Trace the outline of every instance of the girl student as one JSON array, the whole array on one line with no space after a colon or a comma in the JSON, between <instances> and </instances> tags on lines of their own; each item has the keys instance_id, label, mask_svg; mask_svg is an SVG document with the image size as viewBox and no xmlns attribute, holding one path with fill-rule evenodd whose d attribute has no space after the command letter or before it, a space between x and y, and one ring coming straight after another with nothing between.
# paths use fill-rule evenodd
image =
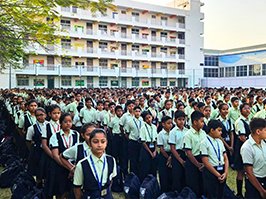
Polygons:
<instances>
[{"instance_id":1,"label":"girl student","mask_svg":"<svg viewBox=\"0 0 266 199\"><path fill-rule=\"evenodd\" d=\"M112 179L117 175L116 171L117 171L115 159L111 156L104 154L107 146L107 135L103 129L94 129L91 133L89 142L91 149L91 153L88 157L83 159L84 160L79 161L76 167L74 175L74 191L76 199L88 199L86 198L95 199L101 198L108 199L112 199L111 186Z\"/></svg>"},{"instance_id":2,"label":"girl student","mask_svg":"<svg viewBox=\"0 0 266 199\"><path fill-rule=\"evenodd\" d=\"M29 163L28 168L30 173L34 176L36 176L37 185L38 187L42 187L42 179L40 169L40 164L43 151L42 149L41 142L42 135L46 130L46 124L49 123L45 120L46 116L46 113L44 109L40 107L35 110L35 115L37 120L35 124L29 127L26 135L26 139L28 147L30 152L29 159Z\"/></svg>"},{"instance_id":3,"label":"girl student","mask_svg":"<svg viewBox=\"0 0 266 199\"><path fill-rule=\"evenodd\" d=\"M182 111L176 111L175 114L175 119L174 121L176 125L170 132L169 137L168 144L169 142L172 154L172 176L176 176L172 179L172 190L175 190L179 192L185 187L185 173L184 166L186 158L185 152L183 150L183 140L185 135L188 130L189 129L185 128L186 116L184 112Z\"/></svg>"},{"instance_id":4,"label":"girl student","mask_svg":"<svg viewBox=\"0 0 266 199\"><path fill-rule=\"evenodd\" d=\"M140 153L140 180L143 181L145 177L149 174L156 176L157 160L156 162L157 153L156 149L157 145L157 130L156 126L152 123L152 115L147 111L143 111L142 116L144 121L144 125L141 127L140 132L140 139L142 143L142 147Z\"/></svg>"},{"instance_id":5,"label":"girl student","mask_svg":"<svg viewBox=\"0 0 266 199\"><path fill-rule=\"evenodd\" d=\"M46 124L46 132L45 130L42 134L42 147L44 152L42 157L41 160L41 174L43 178L46 178L47 174L47 169L49 168L49 164L52 158L52 152L49 146L50 143L50 139L53 134L59 131L60 131L60 126L59 121L61 114L61 110L59 106L57 105L51 105L47 107L49 118L51 118L49 123Z\"/></svg>"},{"instance_id":6,"label":"girl student","mask_svg":"<svg viewBox=\"0 0 266 199\"><path fill-rule=\"evenodd\" d=\"M65 168L69 170L71 173L71 175L74 174L75 166L78 162L84 158L86 158L91 152L89 145L90 136L91 132L95 129L95 125L91 123L89 123L83 125L80 130L80 134L81 136L84 141L81 143L75 145L67 149L60 155L60 159ZM72 162L74 163L76 164L72 164Z\"/></svg>"},{"instance_id":7,"label":"girl student","mask_svg":"<svg viewBox=\"0 0 266 199\"><path fill-rule=\"evenodd\" d=\"M160 150L160 154L158 156L158 163L159 179L162 192L168 192L171 190L172 180L172 166L171 161L172 163L171 151L169 143L168 145L169 134L172 128L172 118L169 116L165 116L162 118L162 122L163 130L159 132L157 140L157 146L158 146Z\"/></svg>"},{"instance_id":8,"label":"girl student","mask_svg":"<svg viewBox=\"0 0 266 199\"><path fill-rule=\"evenodd\" d=\"M208 198L222 199L223 197L224 188L228 172L229 163L224 145L220 138L221 137L223 124L218 120L210 120L208 123L208 129L206 138L201 142L200 149L201 153L202 161L204 165L203 174L203 180L205 191L207 195L207 199Z\"/></svg>"},{"instance_id":9,"label":"girl student","mask_svg":"<svg viewBox=\"0 0 266 199\"><path fill-rule=\"evenodd\" d=\"M235 122L235 131L236 137L234 151L235 151L234 156L234 167L237 172L236 182L237 186L237 195L239 198L243 198L242 189L243 184L244 170L242 158L240 154L240 150L243 144L248 138L250 134L249 122L250 107L248 103L244 103L240 105L240 116Z\"/></svg>"},{"instance_id":10,"label":"girl student","mask_svg":"<svg viewBox=\"0 0 266 199\"><path fill-rule=\"evenodd\" d=\"M78 132L71 130L72 124L72 118L69 113L65 113L60 116L59 123L60 121L61 130L55 133L51 136L49 144L52 154L52 161L50 162L49 171L44 189L45 193L48 198L55 196L60 199L64 199L71 188L71 182L69 178L68 179L69 171L65 168L64 168L63 164L60 159L60 155L66 150L77 143L79 140L79 136Z\"/></svg>"},{"instance_id":11,"label":"girl student","mask_svg":"<svg viewBox=\"0 0 266 199\"><path fill-rule=\"evenodd\" d=\"M229 108L228 104L224 103L223 103L218 106L219 111L219 116L217 119L222 122L223 126L222 127L222 132L221 139L223 142L225 146L227 152L227 156L230 164L233 164L233 154L234 136L234 127L233 122L229 117L228 119Z\"/></svg>"}]
</instances>

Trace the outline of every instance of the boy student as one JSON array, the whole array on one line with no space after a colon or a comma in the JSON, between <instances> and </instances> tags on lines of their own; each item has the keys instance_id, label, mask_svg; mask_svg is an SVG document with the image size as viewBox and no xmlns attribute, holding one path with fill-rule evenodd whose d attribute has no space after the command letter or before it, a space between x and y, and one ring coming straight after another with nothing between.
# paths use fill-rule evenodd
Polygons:
<instances>
[{"instance_id":1,"label":"boy student","mask_svg":"<svg viewBox=\"0 0 266 199\"><path fill-rule=\"evenodd\" d=\"M175 122L176 126L170 131L168 143L170 144L170 146L172 154L172 176L176 176L172 179L172 190L177 190L179 193L184 188L185 184L185 173L184 166L186 158L185 152L183 150L183 142L184 136L188 130L188 129L184 127L185 123L186 116L184 112L180 111L176 111L175 114Z\"/></svg>"},{"instance_id":2,"label":"boy student","mask_svg":"<svg viewBox=\"0 0 266 199\"><path fill-rule=\"evenodd\" d=\"M83 107L80 111L80 119L82 123L82 124L89 123L96 123L96 111L93 107L93 102L91 98L89 97L88 96L85 100L85 107Z\"/></svg>"},{"instance_id":3,"label":"boy student","mask_svg":"<svg viewBox=\"0 0 266 199\"><path fill-rule=\"evenodd\" d=\"M204 165L203 174L203 181L206 194L208 198L223 199L223 194L225 183L227 177L229 164L224 145L220 138L221 137L223 124L218 120L210 120L208 124L208 134L206 138L201 142L200 151L201 151L202 161Z\"/></svg>"},{"instance_id":4,"label":"boy student","mask_svg":"<svg viewBox=\"0 0 266 199\"><path fill-rule=\"evenodd\" d=\"M238 119L240 115L239 106L239 99L236 97L232 97L231 100L232 106L229 110L228 118L229 117L234 122Z\"/></svg>"},{"instance_id":5,"label":"boy student","mask_svg":"<svg viewBox=\"0 0 266 199\"><path fill-rule=\"evenodd\" d=\"M245 182L246 194L247 199L266 199L266 155L265 157L266 151L266 120L261 118L254 118L250 123L251 134L246 142L242 146L241 150L241 154L247 177Z\"/></svg>"},{"instance_id":6,"label":"boy student","mask_svg":"<svg viewBox=\"0 0 266 199\"><path fill-rule=\"evenodd\" d=\"M203 189L202 184L203 186L202 179L202 170L204 167L200 157L200 145L202 141L206 138L206 134L202 129L204 125L204 114L198 111L194 111L191 115L192 128L188 130L189 131L185 134L183 143L184 149L186 153L187 159L185 166L186 184L194 191L197 196L197 197L201 197Z\"/></svg>"},{"instance_id":7,"label":"boy student","mask_svg":"<svg viewBox=\"0 0 266 199\"><path fill-rule=\"evenodd\" d=\"M266 98L263 102L264 107L258 112L254 115L254 118L261 118L266 119Z\"/></svg>"},{"instance_id":8,"label":"boy student","mask_svg":"<svg viewBox=\"0 0 266 199\"><path fill-rule=\"evenodd\" d=\"M134 107L134 118L133 118L129 121L127 126L126 133L127 133L129 138L128 147L128 153L130 165L130 172L132 172L139 176L139 159L141 146L140 137L140 130L141 128L144 124L142 117L140 117L141 115L141 108L139 107Z\"/></svg>"}]
</instances>

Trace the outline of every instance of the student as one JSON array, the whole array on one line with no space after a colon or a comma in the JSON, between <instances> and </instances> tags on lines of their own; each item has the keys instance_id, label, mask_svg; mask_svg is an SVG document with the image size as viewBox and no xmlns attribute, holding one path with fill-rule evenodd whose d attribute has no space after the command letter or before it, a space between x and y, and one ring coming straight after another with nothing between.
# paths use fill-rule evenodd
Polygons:
<instances>
[{"instance_id":1,"label":"student","mask_svg":"<svg viewBox=\"0 0 266 199\"><path fill-rule=\"evenodd\" d=\"M66 150L77 143L79 140L79 136L78 132L71 130L72 124L72 118L69 113L65 113L60 116L60 122L61 130L55 133L51 136L49 145L51 150L53 159L50 164L49 169L49 174L48 174L44 189L46 196L50 198L55 195L57 198L61 199L65 198L71 187L71 182L69 178L68 179L69 172L63 165L60 159L60 155Z\"/></svg>"},{"instance_id":2,"label":"student","mask_svg":"<svg viewBox=\"0 0 266 199\"><path fill-rule=\"evenodd\" d=\"M256 101L254 105L252 107L251 112L250 116L251 114L251 118L258 112L264 109L263 97L261 96L257 96L256 99Z\"/></svg>"},{"instance_id":3,"label":"student","mask_svg":"<svg viewBox=\"0 0 266 199\"><path fill-rule=\"evenodd\" d=\"M266 98L263 102L263 106L262 110L261 110L254 115L254 118L261 118L266 119Z\"/></svg>"},{"instance_id":4,"label":"student","mask_svg":"<svg viewBox=\"0 0 266 199\"><path fill-rule=\"evenodd\" d=\"M115 108L115 112L116 116L113 119L109 125L110 129L110 133L111 133L113 137L112 140L112 155L115 159L118 165L122 166L124 159L124 155L126 151L121 150L121 145L122 147L124 143L124 136L120 129L121 118L123 113L122 106L118 105Z\"/></svg>"},{"instance_id":5,"label":"student","mask_svg":"<svg viewBox=\"0 0 266 199\"><path fill-rule=\"evenodd\" d=\"M184 127L185 123L186 117L185 113L182 111L176 111L175 114L175 122L176 126L170 131L168 143L170 144L170 146L172 154L172 176L174 176L172 180L172 190L175 190L179 192L185 187L185 171L184 167L186 159L186 156L184 151L183 150L183 140L185 135L188 130L188 129Z\"/></svg>"},{"instance_id":6,"label":"student","mask_svg":"<svg viewBox=\"0 0 266 199\"><path fill-rule=\"evenodd\" d=\"M228 104L223 103L221 104L220 104L218 108L219 110L219 117L216 119L219 120L221 123L222 121L222 132L221 139L225 146L227 154L228 159L230 164L233 164L233 156L234 138L234 125L231 119L229 117L228 119L229 108Z\"/></svg>"},{"instance_id":7,"label":"student","mask_svg":"<svg viewBox=\"0 0 266 199\"><path fill-rule=\"evenodd\" d=\"M104 104L103 101L98 101L97 104L96 119L97 124L99 128L104 128L103 124L104 120L104 115L107 113L102 109L104 108Z\"/></svg>"},{"instance_id":8,"label":"student","mask_svg":"<svg viewBox=\"0 0 266 199\"><path fill-rule=\"evenodd\" d=\"M237 172L237 176L236 180L237 186L237 196L244 198L243 197L242 191L244 172L243 163L242 158L240 154L240 149L243 144L248 138L248 137L250 134L249 122L250 106L246 103L244 103L240 105L240 108L241 116L236 120L235 125L235 130L236 138L234 150L235 151L234 156L234 167Z\"/></svg>"},{"instance_id":9,"label":"student","mask_svg":"<svg viewBox=\"0 0 266 199\"><path fill-rule=\"evenodd\" d=\"M248 199L266 199L266 155L265 157L266 151L266 120L261 118L254 118L250 123L251 134L246 142L242 145L241 150L241 154L247 178L245 179L246 197Z\"/></svg>"},{"instance_id":10,"label":"student","mask_svg":"<svg viewBox=\"0 0 266 199\"><path fill-rule=\"evenodd\" d=\"M19 104L19 109L16 113L14 119L16 125L20 124L19 123L19 119L22 114L23 116L26 110L26 105L25 107L26 103L25 101L21 101Z\"/></svg>"},{"instance_id":11,"label":"student","mask_svg":"<svg viewBox=\"0 0 266 199\"><path fill-rule=\"evenodd\" d=\"M207 198L213 198L222 199L223 197L224 188L228 172L228 167L229 165L224 145L220 138L221 137L223 124L218 120L210 120L208 124L208 134L206 138L201 142L200 151L201 151L202 161L204 165L203 174L203 180L204 186L206 193Z\"/></svg>"},{"instance_id":12,"label":"student","mask_svg":"<svg viewBox=\"0 0 266 199\"><path fill-rule=\"evenodd\" d=\"M74 174L75 166L79 161L87 157L88 157L91 152L89 145L90 136L91 132L95 129L95 125L91 123L87 123L89 124L84 124L80 130L80 134L82 138L84 141L81 143L79 143L67 149L60 155L60 159L64 166L66 168L69 170L71 175L73 175Z\"/></svg>"},{"instance_id":13,"label":"student","mask_svg":"<svg viewBox=\"0 0 266 199\"><path fill-rule=\"evenodd\" d=\"M148 105L147 112L148 110L153 117L153 119L152 123L156 126L158 126L158 110L156 108L156 102L153 98L149 100L148 101Z\"/></svg>"},{"instance_id":14,"label":"student","mask_svg":"<svg viewBox=\"0 0 266 199\"><path fill-rule=\"evenodd\" d=\"M46 116L46 111L42 108L40 107L35 110L35 115L37 119L36 124L33 125L29 127L26 136L26 140L28 144L29 150L30 151L28 169L30 173L34 176L36 176L37 185L38 187L42 187L42 179L40 169L40 161L42 156L43 150L42 152L41 141L42 135L46 130L46 126L48 122L45 120Z\"/></svg>"},{"instance_id":15,"label":"student","mask_svg":"<svg viewBox=\"0 0 266 199\"><path fill-rule=\"evenodd\" d=\"M82 124L89 123L95 123L96 125L96 111L93 107L93 102L91 98L89 97L88 96L85 100L85 107L83 107L80 111L80 119L82 123Z\"/></svg>"},{"instance_id":16,"label":"student","mask_svg":"<svg viewBox=\"0 0 266 199\"><path fill-rule=\"evenodd\" d=\"M236 97L232 97L231 100L232 107L229 109L229 113L228 117L235 123L235 121L239 118L240 114L239 107L239 99Z\"/></svg>"},{"instance_id":17,"label":"student","mask_svg":"<svg viewBox=\"0 0 266 199\"><path fill-rule=\"evenodd\" d=\"M80 161L76 166L74 177L74 191L76 199L86 198L95 199L101 198L108 199L112 199L111 187L112 179L117 175L117 171L115 159L111 156L105 154L105 150L107 145L107 136L104 130L100 129L94 129L91 133L90 138L91 154L86 158Z\"/></svg>"},{"instance_id":18,"label":"student","mask_svg":"<svg viewBox=\"0 0 266 199\"><path fill-rule=\"evenodd\" d=\"M161 190L163 192L168 192L171 190L172 180L172 168L171 170L172 164L172 159L170 146L168 143L169 138L169 134L172 128L172 118L168 116L164 116L162 119L162 124L163 128L161 132L158 135L157 142L157 146L158 146L160 150L160 154L158 156L158 164L159 178Z\"/></svg>"},{"instance_id":19,"label":"student","mask_svg":"<svg viewBox=\"0 0 266 199\"><path fill-rule=\"evenodd\" d=\"M206 133L207 129L207 125L210 120L211 111L211 107L207 105L204 105L203 110L201 111L204 115L204 125L203 129Z\"/></svg>"},{"instance_id":20,"label":"student","mask_svg":"<svg viewBox=\"0 0 266 199\"><path fill-rule=\"evenodd\" d=\"M197 197L201 197L203 189L202 184L203 186L202 179L202 170L204 167L200 157L200 142L206 138L206 134L202 129L204 125L204 114L198 111L194 111L191 115L192 128L188 130L184 137L183 146L186 153L187 159L185 165L186 184L194 191L197 196Z\"/></svg>"},{"instance_id":21,"label":"student","mask_svg":"<svg viewBox=\"0 0 266 199\"><path fill-rule=\"evenodd\" d=\"M140 130L140 139L142 143L142 147L140 153L140 180L143 181L145 177L149 174L156 176L156 170L157 166L156 161L157 153L156 149L157 145L156 139L157 141L157 130L156 126L152 124L152 115L147 111L142 112L142 117L145 122L144 123Z\"/></svg>"},{"instance_id":22,"label":"student","mask_svg":"<svg viewBox=\"0 0 266 199\"><path fill-rule=\"evenodd\" d=\"M81 109L84 107L79 105L77 108L78 111L77 114L74 115L73 120L73 129L77 131L78 132L80 132L80 130L82 126L82 124L81 119L79 115L81 110Z\"/></svg>"},{"instance_id":23,"label":"student","mask_svg":"<svg viewBox=\"0 0 266 199\"><path fill-rule=\"evenodd\" d=\"M140 130L141 128L144 124L143 119L139 116L141 116L141 108L139 107L134 107L134 118L132 118L129 122L127 126L126 133L129 139L128 148L128 152L130 168L130 172L132 172L138 176L139 176L139 160L141 147L140 136Z\"/></svg>"},{"instance_id":24,"label":"student","mask_svg":"<svg viewBox=\"0 0 266 199\"><path fill-rule=\"evenodd\" d=\"M46 124L46 132L45 130L42 134L42 148L44 152L41 158L41 174L44 179L47 177L47 173L48 171L49 165L53 157L52 154L52 152L49 146L50 146L50 139L52 135L59 131L60 131L60 127L59 120L61 115L61 111L59 106L57 105L52 105L48 107L48 114L51 119L49 123Z\"/></svg>"}]
</instances>

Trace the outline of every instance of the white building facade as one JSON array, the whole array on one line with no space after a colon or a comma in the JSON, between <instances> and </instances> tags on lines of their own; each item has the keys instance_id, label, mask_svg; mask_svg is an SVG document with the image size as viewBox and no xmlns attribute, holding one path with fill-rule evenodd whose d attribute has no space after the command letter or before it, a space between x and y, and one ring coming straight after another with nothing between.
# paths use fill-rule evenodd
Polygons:
<instances>
[{"instance_id":1,"label":"white building facade","mask_svg":"<svg viewBox=\"0 0 266 199\"><path fill-rule=\"evenodd\" d=\"M205 59L204 74L201 82L202 87L240 87L245 87L266 88L266 44L261 44L263 45L258 45L221 51L215 50L205 50Z\"/></svg>"},{"instance_id":2,"label":"white building facade","mask_svg":"<svg viewBox=\"0 0 266 199\"><path fill-rule=\"evenodd\" d=\"M203 24L204 14L200 12L200 8L203 4L198 0L187 1L184 9L176 5L176 8L158 6L134 1L116 0L112 3L116 6L116 10L107 9L106 16L99 13L92 15L90 11L72 7L57 7L61 17L61 21L55 22L61 29L56 33L65 36L59 44L47 45L47 50L35 44L26 49L29 55L23 62L22 68L14 70L2 70L0 83L2 88L14 87L29 88L45 88L102 87L149 87L168 86L189 87L200 86L203 70L204 57L203 52Z\"/></svg>"}]
</instances>

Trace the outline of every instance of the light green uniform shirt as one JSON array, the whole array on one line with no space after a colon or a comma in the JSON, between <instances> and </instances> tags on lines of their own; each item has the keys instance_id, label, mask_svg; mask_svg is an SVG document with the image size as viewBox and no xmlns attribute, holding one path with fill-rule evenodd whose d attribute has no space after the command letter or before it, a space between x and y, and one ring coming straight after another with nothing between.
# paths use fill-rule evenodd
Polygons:
<instances>
[{"instance_id":1,"label":"light green uniform shirt","mask_svg":"<svg viewBox=\"0 0 266 199\"><path fill-rule=\"evenodd\" d=\"M140 132L140 138L142 142L155 142L157 139L157 135L158 135L156 126L153 124L150 125L145 122L143 126L141 127Z\"/></svg>"},{"instance_id":2,"label":"light green uniform shirt","mask_svg":"<svg viewBox=\"0 0 266 199\"><path fill-rule=\"evenodd\" d=\"M201 143L206 137L206 132L201 129L198 133L194 128L190 128L186 134L185 134L183 143L184 149L191 150L194 157L200 155L200 147Z\"/></svg>"},{"instance_id":3,"label":"light green uniform shirt","mask_svg":"<svg viewBox=\"0 0 266 199\"><path fill-rule=\"evenodd\" d=\"M175 127L170 131L168 143L171 145L175 145L176 150L182 150L183 148L183 142L185 134L188 132L188 129L184 127L183 130L179 129L177 126Z\"/></svg>"},{"instance_id":4,"label":"light green uniform shirt","mask_svg":"<svg viewBox=\"0 0 266 199\"><path fill-rule=\"evenodd\" d=\"M25 119L25 115L23 114L21 114L19 118L18 127L22 129L23 127L24 129ZM28 118L30 123L32 124L30 125L34 125L36 122L36 117L31 115L27 110L26 113L26 114Z\"/></svg>"},{"instance_id":5,"label":"light green uniform shirt","mask_svg":"<svg viewBox=\"0 0 266 199\"><path fill-rule=\"evenodd\" d=\"M121 118L120 118L116 116L115 116L110 123L109 126L112 130L112 133L115 134L120 134L121 133L120 128L120 126Z\"/></svg>"},{"instance_id":6,"label":"light green uniform shirt","mask_svg":"<svg viewBox=\"0 0 266 199\"><path fill-rule=\"evenodd\" d=\"M88 123L95 123L96 121L96 111L92 106L89 110L87 107L83 107L80 111L80 117L82 117L82 122L83 124Z\"/></svg>"},{"instance_id":7,"label":"light green uniform shirt","mask_svg":"<svg viewBox=\"0 0 266 199\"><path fill-rule=\"evenodd\" d=\"M231 120L232 118L233 123L234 122L240 117L240 112L239 108L237 108L231 107L229 110L228 116Z\"/></svg>"},{"instance_id":8,"label":"light green uniform shirt","mask_svg":"<svg viewBox=\"0 0 266 199\"><path fill-rule=\"evenodd\" d=\"M261 118L266 119L266 110L264 109L258 112L254 115L254 118Z\"/></svg>"},{"instance_id":9,"label":"light green uniform shirt","mask_svg":"<svg viewBox=\"0 0 266 199\"><path fill-rule=\"evenodd\" d=\"M163 147L166 152L170 152L170 145L168 143L169 137L169 133L171 132L167 132L163 129L158 135L157 142L157 146L163 146Z\"/></svg>"},{"instance_id":10,"label":"light green uniform shirt","mask_svg":"<svg viewBox=\"0 0 266 199\"><path fill-rule=\"evenodd\" d=\"M137 119L137 118L133 117L135 118L133 118L129 121L127 126L126 133L130 134L129 135L129 139L131 140L138 141L140 136L140 130L141 128L144 124L144 122L142 118L141 117Z\"/></svg>"}]
</instances>

